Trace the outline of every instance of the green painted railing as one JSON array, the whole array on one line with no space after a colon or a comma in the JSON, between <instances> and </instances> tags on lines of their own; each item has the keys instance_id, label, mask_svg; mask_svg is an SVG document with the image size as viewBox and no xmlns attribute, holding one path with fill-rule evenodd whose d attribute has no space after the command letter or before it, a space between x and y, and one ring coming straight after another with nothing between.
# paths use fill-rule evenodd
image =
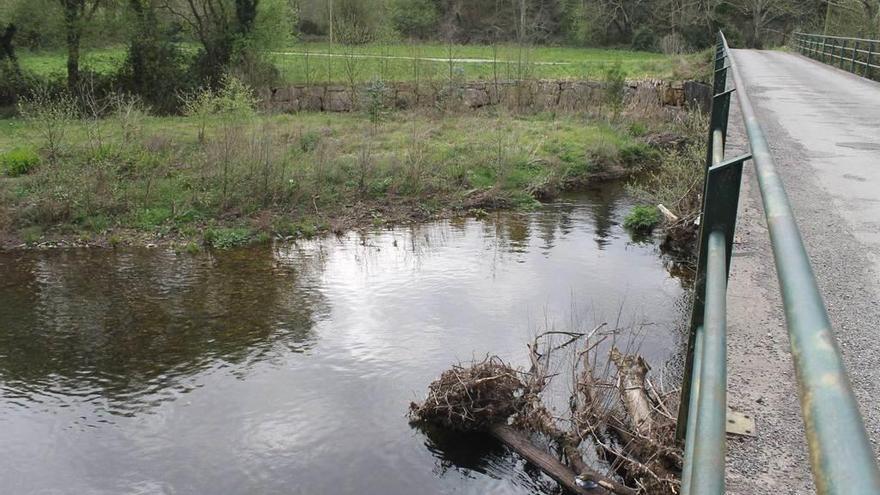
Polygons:
<instances>
[{"instance_id":1,"label":"green painted railing","mask_svg":"<svg viewBox=\"0 0 880 495\"><path fill-rule=\"evenodd\" d=\"M682 495L710 495L723 493L725 487L726 419L726 293L743 163L749 159L754 164L767 221L785 312L815 484L820 494L880 494L880 473L806 252L785 191L763 132L723 34L719 33L714 62L714 79L699 243L699 253L694 305L691 319L677 435L685 441L685 460L682 478ZM752 153L726 159L724 155L731 95L735 88Z\"/></svg>"},{"instance_id":2,"label":"green painted railing","mask_svg":"<svg viewBox=\"0 0 880 495\"><path fill-rule=\"evenodd\" d=\"M864 77L874 79L880 79L880 40L876 40L803 33L796 32L790 39L793 47L804 55Z\"/></svg>"}]
</instances>

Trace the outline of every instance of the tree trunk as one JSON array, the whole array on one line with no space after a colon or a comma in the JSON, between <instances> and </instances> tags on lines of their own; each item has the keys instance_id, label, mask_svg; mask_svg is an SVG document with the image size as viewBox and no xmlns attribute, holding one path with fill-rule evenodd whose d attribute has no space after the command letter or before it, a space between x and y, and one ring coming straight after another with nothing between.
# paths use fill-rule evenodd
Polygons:
<instances>
[{"instance_id":1,"label":"tree trunk","mask_svg":"<svg viewBox=\"0 0 880 495\"><path fill-rule=\"evenodd\" d=\"M761 21L762 13L756 8L753 14L752 25L753 34L752 32L752 47L758 49L762 48L761 32L761 28L762 20Z\"/></svg>"},{"instance_id":2,"label":"tree trunk","mask_svg":"<svg viewBox=\"0 0 880 495\"><path fill-rule=\"evenodd\" d=\"M81 33L80 20L80 14L77 0L64 0L66 38L68 55L67 62L67 75L68 89L71 91L76 91L79 85L79 62Z\"/></svg>"},{"instance_id":3,"label":"tree trunk","mask_svg":"<svg viewBox=\"0 0 880 495\"><path fill-rule=\"evenodd\" d=\"M646 391L645 378L649 368L647 364L641 356L635 355L624 355L616 347L611 350L611 358L618 370L618 378L621 397L623 401L627 415L630 419L635 432L646 437L650 437L652 428L652 407Z\"/></svg>"},{"instance_id":4,"label":"tree trunk","mask_svg":"<svg viewBox=\"0 0 880 495\"><path fill-rule=\"evenodd\" d=\"M238 23L238 27L240 34L247 35L252 31L256 18L257 12L258 0L235 0L236 11L236 15Z\"/></svg>"},{"instance_id":5,"label":"tree trunk","mask_svg":"<svg viewBox=\"0 0 880 495\"><path fill-rule=\"evenodd\" d=\"M0 60L7 57L17 68L17 59L12 42L17 29L13 23L8 24L0 38L0 47L3 51L0 51Z\"/></svg>"},{"instance_id":6,"label":"tree trunk","mask_svg":"<svg viewBox=\"0 0 880 495\"><path fill-rule=\"evenodd\" d=\"M131 37L129 52L129 60L131 71L131 83L136 87L140 88L140 83L144 81L145 71L144 48L143 41L147 34L147 24L142 0L130 0L130 7L134 14L136 21L136 30L137 34Z\"/></svg>"},{"instance_id":7,"label":"tree trunk","mask_svg":"<svg viewBox=\"0 0 880 495\"><path fill-rule=\"evenodd\" d=\"M589 477L597 482L598 487L593 489L580 488L576 481L576 474L567 466L563 464L547 451L534 445L526 435L508 426L502 425L497 425L490 428L490 433L532 464L536 466L562 486L568 492L580 495L604 495L615 493L626 495L635 495L635 491L625 486L603 477L596 475Z\"/></svg>"}]
</instances>

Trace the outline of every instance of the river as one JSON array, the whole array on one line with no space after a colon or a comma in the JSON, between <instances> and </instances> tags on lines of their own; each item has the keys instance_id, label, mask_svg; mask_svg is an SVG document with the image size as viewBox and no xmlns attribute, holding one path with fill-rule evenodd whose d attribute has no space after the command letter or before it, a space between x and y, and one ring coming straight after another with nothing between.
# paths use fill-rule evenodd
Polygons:
<instances>
[{"instance_id":1,"label":"river","mask_svg":"<svg viewBox=\"0 0 880 495\"><path fill-rule=\"evenodd\" d=\"M552 493L552 485L489 438L425 432L410 426L405 415L410 401L420 399L429 383L453 363L494 354L521 366L526 364L525 344L545 327L586 329L601 321L639 326L640 352L657 368L676 356L688 295L685 282L669 274L655 244L633 242L619 224L631 203L619 186L610 185L600 190L569 196L532 212L491 214L485 219L456 219L287 244L190 255L159 249L82 249L0 252L0 488L7 494L451 494Z\"/></svg>"}]
</instances>

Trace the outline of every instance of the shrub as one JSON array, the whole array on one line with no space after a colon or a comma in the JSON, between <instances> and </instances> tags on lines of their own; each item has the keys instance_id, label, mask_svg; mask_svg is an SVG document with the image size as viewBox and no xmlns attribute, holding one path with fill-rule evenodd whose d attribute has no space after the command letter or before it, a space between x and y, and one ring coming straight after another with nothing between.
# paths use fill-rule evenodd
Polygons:
<instances>
[{"instance_id":1,"label":"shrub","mask_svg":"<svg viewBox=\"0 0 880 495\"><path fill-rule=\"evenodd\" d=\"M632 40L631 46L633 50L640 51L656 51L658 43L657 36L650 28L642 27L635 31Z\"/></svg>"},{"instance_id":2,"label":"shrub","mask_svg":"<svg viewBox=\"0 0 880 495\"><path fill-rule=\"evenodd\" d=\"M136 225L144 229L150 229L161 225L172 218L173 214L170 208L164 207L154 207L152 208L144 208L136 212Z\"/></svg>"},{"instance_id":3,"label":"shrub","mask_svg":"<svg viewBox=\"0 0 880 495\"><path fill-rule=\"evenodd\" d=\"M624 227L629 230L638 233L646 233L650 232L659 224L661 219L659 211L654 206L641 205L633 208L625 218L624 223Z\"/></svg>"},{"instance_id":4,"label":"shrub","mask_svg":"<svg viewBox=\"0 0 880 495\"><path fill-rule=\"evenodd\" d=\"M641 122L631 122L627 129L629 134L634 137L640 137L645 135L648 131L647 125Z\"/></svg>"},{"instance_id":5,"label":"shrub","mask_svg":"<svg viewBox=\"0 0 880 495\"><path fill-rule=\"evenodd\" d=\"M20 235L23 241L27 244L33 244L37 242L42 238L43 232L42 228L39 226L30 226L24 228L20 230Z\"/></svg>"},{"instance_id":6,"label":"shrub","mask_svg":"<svg viewBox=\"0 0 880 495\"><path fill-rule=\"evenodd\" d=\"M636 167L642 167L654 164L659 158L659 153L643 142L626 143L620 147L619 156L625 167L629 168Z\"/></svg>"},{"instance_id":7,"label":"shrub","mask_svg":"<svg viewBox=\"0 0 880 495\"><path fill-rule=\"evenodd\" d=\"M178 94L189 89L192 85L192 77L187 69L185 57L176 45L161 39L153 32L146 28L134 37L129 46L124 63L117 72L116 81L118 88L140 96L156 110L162 113L172 113L178 110L179 103Z\"/></svg>"},{"instance_id":8,"label":"shrub","mask_svg":"<svg viewBox=\"0 0 880 495\"><path fill-rule=\"evenodd\" d=\"M587 151L587 159L590 165L590 171L604 171L621 163L620 148L616 143L605 140L594 143Z\"/></svg>"},{"instance_id":9,"label":"shrub","mask_svg":"<svg viewBox=\"0 0 880 495\"><path fill-rule=\"evenodd\" d=\"M190 241L185 244L184 248L185 252L192 255L197 254L201 251L201 249L198 244L195 243Z\"/></svg>"},{"instance_id":10,"label":"shrub","mask_svg":"<svg viewBox=\"0 0 880 495\"><path fill-rule=\"evenodd\" d=\"M17 102L19 98L27 93L29 89L36 84L36 80L33 75L22 70L16 62L8 58L4 58L0 60L0 106L13 105Z\"/></svg>"},{"instance_id":11,"label":"shrub","mask_svg":"<svg viewBox=\"0 0 880 495\"><path fill-rule=\"evenodd\" d=\"M79 117L79 111L75 99L67 93L56 94L50 88L36 88L30 97L19 99L19 112L22 116L37 132L41 136L45 149L48 153L50 163L54 163L65 143L65 138L71 123Z\"/></svg>"},{"instance_id":12,"label":"shrub","mask_svg":"<svg viewBox=\"0 0 880 495\"><path fill-rule=\"evenodd\" d=\"M28 174L31 170L39 164L40 158L38 154L33 150L29 148L15 148L0 155L0 170L8 176L15 177Z\"/></svg>"},{"instance_id":13,"label":"shrub","mask_svg":"<svg viewBox=\"0 0 880 495\"><path fill-rule=\"evenodd\" d=\"M625 99L626 83L626 74L622 67L621 63L618 59L613 65L606 69L604 76L605 88L605 102L610 108L613 114L614 120L618 117L623 108Z\"/></svg>"},{"instance_id":14,"label":"shrub","mask_svg":"<svg viewBox=\"0 0 880 495\"><path fill-rule=\"evenodd\" d=\"M661 153L656 167L627 185L628 191L642 201L654 204L663 204L681 218L692 218L698 214L701 203L701 196L704 177L704 165L706 153L705 140L695 138L693 143L687 145L682 149L674 149ZM702 131L696 130L694 136L701 135ZM702 121L699 126L705 128L706 121Z\"/></svg>"},{"instance_id":15,"label":"shrub","mask_svg":"<svg viewBox=\"0 0 880 495\"><path fill-rule=\"evenodd\" d=\"M685 41L679 33L671 33L664 36L660 41L660 48L663 53L668 55L675 54L680 54L685 52L687 47Z\"/></svg>"},{"instance_id":16,"label":"shrub","mask_svg":"<svg viewBox=\"0 0 880 495\"><path fill-rule=\"evenodd\" d=\"M435 3L430 0L393 0L391 3L391 18L394 26L402 35L421 38L432 31L438 20L438 13Z\"/></svg>"},{"instance_id":17,"label":"shrub","mask_svg":"<svg viewBox=\"0 0 880 495\"><path fill-rule=\"evenodd\" d=\"M213 115L227 117L239 117L252 115L258 100L254 94L252 88L234 76L226 75L221 79L221 88L215 91L209 87L204 87L195 92L182 96L185 115L201 118L206 118Z\"/></svg>"},{"instance_id":18,"label":"shrub","mask_svg":"<svg viewBox=\"0 0 880 495\"><path fill-rule=\"evenodd\" d=\"M299 20L298 30L300 34L312 36L325 35L327 34L327 30L312 20L303 18Z\"/></svg>"},{"instance_id":19,"label":"shrub","mask_svg":"<svg viewBox=\"0 0 880 495\"><path fill-rule=\"evenodd\" d=\"M315 150L318 146L322 137L320 133L316 131L308 131L301 134L299 138L299 147L302 152L310 152Z\"/></svg>"},{"instance_id":20,"label":"shrub","mask_svg":"<svg viewBox=\"0 0 880 495\"><path fill-rule=\"evenodd\" d=\"M281 84L281 74L279 70L274 64L270 55L265 52L253 48L252 43L235 47L227 74L220 82L224 85L228 84L228 77L232 76L240 81L243 85L256 88L276 87Z\"/></svg>"},{"instance_id":21,"label":"shrub","mask_svg":"<svg viewBox=\"0 0 880 495\"><path fill-rule=\"evenodd\" d=\"M204 235L204 243L208 246L215 249L227 249L248 244L251 239L251 233L248 229L242 228L216 228L207 230Z\"/></svg>"},{"instance_id":22,"label":"shrub","mask_svg":"<svg viewBox=\"0 0 880 495\"><path fill-rule=\"evenodd\" d=\"M218 116L223 117L222 123L231 125L238 118L253 116L257 100L251 88L238 79L226 74L222 79L220 89L215 90L210 87L204 87L181 96L184 114L195 118L198 122L198 138L200 143L204 143L206 139L206 131L210 118Z\"/></svg>"},{"instance_id":23,"label":"shrub","mask_svg":"<svg viewBox=\"0 0 880 495\"><path fill-rule=\"evenodd\" d=\"M377 79L371 82L365 89L366 97L366 111L374 127L384 119L388 109L386 102L388 89L384 81Z\"/></svg>"}]
</instances>

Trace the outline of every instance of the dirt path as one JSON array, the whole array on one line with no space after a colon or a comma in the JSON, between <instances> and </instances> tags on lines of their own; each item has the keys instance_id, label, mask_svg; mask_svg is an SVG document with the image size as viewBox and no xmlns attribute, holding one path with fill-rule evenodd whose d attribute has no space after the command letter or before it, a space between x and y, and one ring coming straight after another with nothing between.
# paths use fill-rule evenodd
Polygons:
<instances>
[{"instance_id":1,"label":"dirt path","mask_svg":"<svg viewBox=\"0 0 880 495\"><path fill-rule=\"evenodd\" d=\"M880 389L880 233L880 85L805 58L784 52L735 50L734 55L750 95L769 142L805 242L875 450L880 436L880 408L876 402ZM758 436L750 439L730 439L727 468L728 494L814 494L789 344L760 194L752 167L746 166L729 287L729 405L756 415ZM728 154L747 148L737 101L732 108Z\"/></svg>"},{"instance_id":2,"label":"dirt path","mask_svg":"<svg viewBox=\"0 0 880 495\"><path fill-rule=\"evenodd\" d=\"M314 52L289 51L276 51L271 53L278 55L301 56L307 56L339 58L372 59L395 60L412 60L433 62L454 63L487 64L495 63L500 64L515 64L520 63L516 60L498 59L445 57L423 57L384 55L364 54L340 53ZM572 62L526 61L531 65L550 65L555 66L568 65L572 65Z\"/></svg>"}]
</instances>

